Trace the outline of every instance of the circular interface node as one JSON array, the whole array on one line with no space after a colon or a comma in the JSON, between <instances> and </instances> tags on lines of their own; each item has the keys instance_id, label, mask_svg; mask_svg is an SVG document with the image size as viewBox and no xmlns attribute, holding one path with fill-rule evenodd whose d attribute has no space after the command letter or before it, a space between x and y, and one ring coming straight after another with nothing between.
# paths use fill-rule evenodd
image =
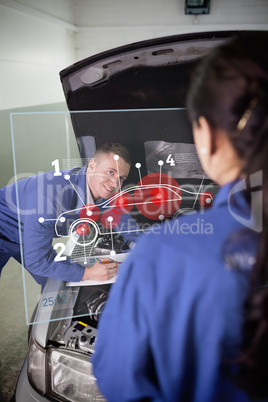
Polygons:
<instances>
[{"instance_id":1,"label":"circular interface node","mask_svg":"<svg viewBox=\"0 0 268 402\"><path fill-rule=\"evenodd\" d=\"M198 200L201 207L205 208L209 208L211 207L213 203L213 199L214 197L212 193L208 192L201 193Z\"/></svg>"},{"instance_id":2,"label":"circular interface node","mask_svg":"<svg viewBox=\"0 0 268 402\"><path fill-rule=\"evenodd\" d=\"M98 228L95 222L92 220L88 218L89 219L79 219L73 222L71 226L70 227L70 233L71 237L76 244L82 246L86 246L92 244L96 239L98 235Z\"/></svg>"},{"instance_id":3,"label":"circular interface node","mask_svg":"<svg viewBox=\"0 0 268 402\"><path fill-rule=\"evenodd\" d=\"M100 215L100 211L98 207L96 205L92 204L88 204L81 208L79 212L79 217L82 219L89 218L95 222L99 219Z\"/></svg>"},{"instance_id":4,"label":"circular interface node","mask_svg":"<svg viewBox=\"0 0 268 402\"><path fill-rule=\"evenodd\" d=\"M168 192L165 188L159 187L155 187L157 188L153 188L150 194L151 200L153 203L157 205L166 203L168 198Z\"/></svg>"},{"instance_id":5,"label":"circular interface node","mask_svg":"<svg viewBox=\"0 0 268 402\"><path fill-rule=\"evenodd\" d=\"M114 228L119 224L121 220L120 216L117 212L112 209L107 209L106 211L101 214L101 218L100 218L102 225L106 228ZM112 221L111 219L112 217Z\"/></svg>"},{"instance_id":6,"label":"circular interface node","mask_svg":"<svg viewBox=\"0 0 268 402\"><path fill-rule=\"evenodd\" d=\"M80 223L82 224L78 224L75 229L77 234L80 236L85 236L89 234L90 229L89 225L85 223Z\"/></svg>"}]
</instances>

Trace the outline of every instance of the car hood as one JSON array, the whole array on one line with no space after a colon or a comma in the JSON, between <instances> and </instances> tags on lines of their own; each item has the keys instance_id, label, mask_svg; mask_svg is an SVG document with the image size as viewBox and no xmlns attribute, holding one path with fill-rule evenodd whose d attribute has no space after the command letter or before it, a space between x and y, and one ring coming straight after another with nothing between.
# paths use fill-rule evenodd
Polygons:
<instances>
[{"instance_id":1,"label":"car hood","mask_svg":"<svg viewBox=\"0 0 268 402\"><path fill-rule=\"evenodd\" d=\"M131 152L132 160L141 164L141 177L149 173L146 163L145 144L154 140L157 147L160 141L170 144L177 142L192 144L193 140L191 129L185 109L185 100L191 73L198 60L206 56L210 49L233 36L236 32L210 32L167 37L140 42L110 50L93 56L74 64L60 72L60 76L68 108L72 112L71 117L74 131L82 158L91 158L97 147L106 142L118 142L124 144ZM137 183L138 179L136 168L132 166L128 179L130 183Z\"/></svg>"}]
</instances>

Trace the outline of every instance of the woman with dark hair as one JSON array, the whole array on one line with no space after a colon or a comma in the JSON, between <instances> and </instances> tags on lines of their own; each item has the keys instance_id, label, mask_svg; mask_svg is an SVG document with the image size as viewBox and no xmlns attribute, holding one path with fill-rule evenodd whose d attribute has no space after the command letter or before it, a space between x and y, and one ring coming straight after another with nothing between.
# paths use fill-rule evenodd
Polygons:
<instances>
[{"instance_id":1,"label":"woman with dark hair","mask_svg":"<svg viewBox=\"0 0 268 402\"><path fill-rule=\"evenodd\" d=\"M215 402L248 401L252 398L267 398L268 334L268 306L266 285L268 262L268 203L268 68L267 33L251 33L232 40L213 50L208 57L201 62L194 74L188 96L187 105L193 128L195 144L203 167L208 176L221 186L212 208L206 212L180 218L163 224L159 235L150 234L142 238L121 268L117 282L112 289L100 321L96 352L93 358L93 366L100 390L109 401L176 401ZM192 231L202 217L203 225L210 224L213 230L208 233Z\"/></svg>"}]
</instances>

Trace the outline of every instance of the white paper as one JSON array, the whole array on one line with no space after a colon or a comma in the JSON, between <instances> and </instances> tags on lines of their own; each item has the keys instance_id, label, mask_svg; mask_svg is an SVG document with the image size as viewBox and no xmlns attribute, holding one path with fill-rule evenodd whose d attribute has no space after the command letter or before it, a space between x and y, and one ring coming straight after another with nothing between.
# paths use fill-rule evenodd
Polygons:
<instances>
[{"instance_id":1,"label":"white paper","mask_svg":"<svg viewBox=\"0 0 268 402\"><path fill-rule=\"evenodd\" d=\"M105 255L91 256L88 258L89 262L86 266L89 267L93 265L101 259L108 258L121 263L124 261L129 253L125 253L120 253L110 256L112 255ZM68 282L67 281L66 286L84 286L97 285L114 283L116 281L117 275L110 279L111 280L104 281L86 280L78 282Z\"/></svg>"}]
</instances>

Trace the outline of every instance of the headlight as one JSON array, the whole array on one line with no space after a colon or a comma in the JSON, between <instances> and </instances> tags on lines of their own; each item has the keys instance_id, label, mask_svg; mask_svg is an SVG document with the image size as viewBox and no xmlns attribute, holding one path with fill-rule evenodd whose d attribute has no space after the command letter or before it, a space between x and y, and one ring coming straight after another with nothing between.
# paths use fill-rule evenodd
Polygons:
<instances>
[{"instance_id":1,"label":"headlight","mask_svg":"<svg viewBox=\"0 0 268 402\"><path fill-rule=\"evenodd\" d=\"M40 346L34 342L33 338L31 338L31 342L29 350L28 369L28 374L29 380L33 387L40 393L44 395L46 392L46 372L45 365L46 351Z\"/></svg>"},{"instance_id":2,"label":"headlight","mask_svg":"<svg viewBox=\"0 0 268 402\"><path fill-rule=\"evenodd\" d=\"M48 392L51 396L60 400L63 400L79 402L101 402L105 400L98 390L95 377L92 373L92 365L89 360L88 356L81 354L63 350L49 349L47 353L47 361L48 375L47 379L48 387Z\"/></svg>"},{"instance_id":3,"label":"headlight","mask_svg":"<svg viewBox=\"0 0 268 402\"><path fill-rule=\"evenodd\" d=\"M96 380L92 372L92 365L89 361L90 357L80 353L58 349L50 348L47 350L42 349L32 338L29 350L28 369L28 374L29 380L34 389L43 395L47 394L60 401L87 402L105 402L104 398L100 393L97 387Z\"/></svg>"}]
</instances>

